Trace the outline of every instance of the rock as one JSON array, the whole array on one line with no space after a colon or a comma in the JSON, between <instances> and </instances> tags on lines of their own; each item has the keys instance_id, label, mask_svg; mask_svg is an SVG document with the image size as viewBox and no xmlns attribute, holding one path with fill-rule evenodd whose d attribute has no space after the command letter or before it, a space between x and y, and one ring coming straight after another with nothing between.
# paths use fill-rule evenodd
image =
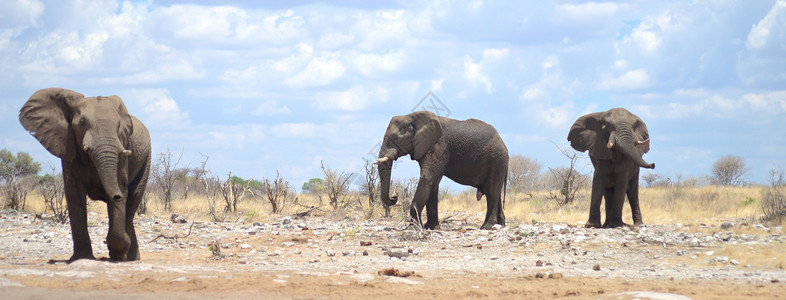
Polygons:
<instances>
[{"instance_id":1,"label":"rock","mask_svg":"<svg viewBox=\"0 0 786 300\"><path fill-rule=\"evenodd\" d=\"M171 222L174 223L187 223L187 220L183 217L176 214L172 214L170 218Z\"/></svg>"},{"instance_id":2,"label":"rock","mask_svg":"<svg viewBox=\"0 0 786 300\"><path fill-rule=\"evenodd\" d=\"M723 230L728 230L730 229L734 226L733 223L726 221L721 224L720 227Z\"/></svg>"},{"instance_id":3,"label":"rock","mask_svg":"<svg viewBox=\"0 0 786 300\"><path fill-rule=\"evenodd\" d=\"M535 264L536 267L542 267L543 265L543 261L541 260L537 260Z\"/></svg>"},{"instance_id":4,"label":"rock","mask_svg":"<svg viewBox=\"0 0 786 300\"><path fill-rule=\"evenodd\" d=\"M553 273L549 274L548 278L551 279L559 279L563 277L564 276L560 273Z\"/></svg>"},{"instance_id":5,"label":"rock","mask_svg":"<svg viewBox=\"0 0 786 300\"><path fill-rule=\"evenodd\" d=\"M725 264L729 262L729 258L726 256L718 256L713 259L716 262L720 263Z\"/></svg>"},{"instance_id":6,"label":"rock","mask_svg":"<svg viewBox=\"0 0 786 300\"><path fill-rule=\"evenodd\" d=\"M411 254L409 250L405 248L390 248L386 250L383 253L391 257L402 258L407 257Z\"/></svg>"},{"instance_id":7,"label":"rock","mask_svg":"<svg viewBox=\"0 0 786 300\"><path fill-rule=\"evenodd\" d=\"M500 230L503 226L499 224L494 224L496 225L493 225L491 229L496 231Z\"/></svg>"},{"instance_id":8,"label":"rock","mask_svg":"<svg viewBox=\"0 0 786 300\"><path fill-rule=\"evenodd\" d=\"M593 270L596 271L600 271L601 268L599 264L595 264L593 267Z\"/></svg>"},{"instance_id":9,"label":"rock","mask_svg":"<svg viewBox=\"0 0 786 300\"><path fill-rule=\"evenodd\" d=\"M243 245L242 243L239 247L242 249L249 249L253 247L249 244L245 243Z\"/></svg>"},{"instance_id":10,"label":"rock","mask_svg":"<svg viewBox=\"0 0 786 300\"><path fill-rule=\"evenodd\" d=\"M291 217L287 216L283 217L283 218L281 222L282 225L292 224L292 220Z\"/></svg>"},{"instance_id":11,"label":"rock","mask_svg":"<svg viewBox=\"0 0 786 300\"><path fill-rule=\"evenodd\" d=\"M372 246L373 243L370 241L360 241L360 246Z\"/></svg>"}]
</instances>

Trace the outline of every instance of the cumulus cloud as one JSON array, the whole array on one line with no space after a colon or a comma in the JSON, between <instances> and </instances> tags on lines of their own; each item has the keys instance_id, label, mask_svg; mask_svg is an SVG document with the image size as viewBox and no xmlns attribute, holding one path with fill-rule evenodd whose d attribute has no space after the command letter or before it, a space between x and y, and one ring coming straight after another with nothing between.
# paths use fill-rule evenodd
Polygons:
<instances>
[{"instance_id":1,"label":"cumulus cloud","mask_svg":"<svg viewBox=\"0 0 786 300\"><path fill-rule=\"evenodd\" d=\"M266 101L261 104L251 113L252 115L263 116L287 115L291 113L290 109L286 106L279 106L276 101Z\"/></svg>"},{"instance_id":2,"label":"cumulus cloud","mask_svg":"<svg viewBox=\"0 0 786 300\"><path fill-rule=\"evenodd\" d=\"M171 97L168 90L164 89L133 89L123 93L122 98L132 112L141 109L142 114L136 114L138 118L142 120L145 125L153 129L174 129L187 127L190 123L187 112L181 111L175 99ZM131 107L137 108L133 111Z\"/></svg>"},{"instance_id":3,"label":"cumulus cloud","mask_svg":"<svg viewBox=\"0 0 786 300\"><path fill-rule=\"evenodd\" d=\"M0 2L0 28L12 28L28 26L32 26L36 24L38 19L42 14L44 10L44 6L40 1L34 0L9 0L7 1Z\"/></svg>"},{"instance_id":4,"label":"cumulus cloud","mask_svg":"<svg viewBox=\"0 0 786 300\"><path fill-rule=\"evenodd\" d=\"M316 124L312 123L283 123L272 127L271 132L276 135L280 137L293 138L313 138L317 133L318 128Z\"/></svg>"},{"instance_id":5,"label":"cumulus cloud","mask_svg":"<svg viewBox=\"0 0 786 300\"><path fill-rule=\"evenodd\" d=\"M362 86L355 86L348 90L339 92L333 92L321 93L317 95L318 99L316 103L318 109L323 110L359 111L362 111L366 109L371 102L385 102L389 99L388 90L382 88L368 89Z\"/></svg>"},{"instance_id":6,"label":"cumulus cloud","mask_svg":"<svg viewBox=\"0 0 786 300\"><path fill-rule=\"evenodd\" d=\"M650 77L647 71L643 69L637 69L628 71L616 77L607 76L601 83L602 88L610 90L634 90L648 87L650 84Z\"/></svg>"},{"instance_id":7,"label":"cumulus cloud","mask_svg":"<svg viewBox=\"0 0 786 300\"><path fill-rule=\"evenodd\" d=\"M311 87L324 86L332 83L343 76L346 70L346 68L342 62L336 59L315 57L310 60L303 70L291 77L284 80L284 84L294 87Z\"/></svg>"},{"instance_id":8,"label":"cumulus cloud","mask_svg":"<svg viewBox=\"0 0 786 300\"><path fill-rule=\"evenodd\" d=\"M780 47L784 47L782 43L786 40L786 28L783 27L786 25L786 0L778 0L764 18L763 18L752 27L747 37L746 46L751 49L762 50L770 44L776 43L781 42Z\"/></svg>"}]
</instances>

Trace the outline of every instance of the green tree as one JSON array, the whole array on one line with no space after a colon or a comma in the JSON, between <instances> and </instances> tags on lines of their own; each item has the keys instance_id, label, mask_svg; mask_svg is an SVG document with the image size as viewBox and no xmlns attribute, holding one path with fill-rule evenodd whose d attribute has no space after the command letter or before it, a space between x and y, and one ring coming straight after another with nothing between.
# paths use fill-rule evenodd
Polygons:
<instances>
[{"instance_id":1,"label":"green tree","mask_svg":"<svg viewBox=\"0 0 786 300\"><path fill-rule=\"evenodd\" d=\"M23 209L27 195L33 188L35 184L35 178L29 178L40 171L41 167L40 163L34 161L28 153L23 152L19 152L15 155L5 148L0 150L0 183L4 188L4 194L7 201L3 203L3 206L13 209Z\"/></svg>"},{"instance_id":2,"label":"green tree","mask_svg":"<svg viewBox=\"0 0 786 300\"><path fill-rule=\"evenodd\" d=\"M311 178L310 180L306 182L302 185L301 189L303 193L317 193L325 189L325 183L323 179L321 178Z\"/></svg>"}]
</instances>

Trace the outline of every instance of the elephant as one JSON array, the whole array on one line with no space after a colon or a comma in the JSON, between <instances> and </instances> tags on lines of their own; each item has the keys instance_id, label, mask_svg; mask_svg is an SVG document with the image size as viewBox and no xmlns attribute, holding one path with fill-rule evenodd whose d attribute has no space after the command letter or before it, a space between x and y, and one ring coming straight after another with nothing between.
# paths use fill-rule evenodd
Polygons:
<instances>
[{"instance_id":1,"label":"elephant","mask_svg":"<svg viewBox=\"0 0 786 300\"><path fill-rule=\"evenodd\" d=\"M149 132L139 119L129 114L121 98L117 96L87 98L78 92L60 88L46 88L35 92L21 108L19 118L24 128L28 131L51 153L61 159L64 186L73 242L73 255L68 259L68 263L81 259L95 259L88 231L86 197L105 202L108 210L109 228L106 240L111 261L131 261L140 259L139 248L133 222L134 216L146 189L151 159L151 145Z\"/></svg>"},{"instance_id":2,"label":"elephant","mask_svg":"<svg viewBox=\"0 0 786 300\"><path fill-rule=\"evenodd\" d=\"M602 226L604 228L612 228L626 225L622 220L622 210L626 194L631 208L633 221L635 226L643 225L638 196L639 184L639 168L655 169L655 164L646 162L642 156L649 151L650 147L649 133L645 124L640 118L623 108L614 108L607 111L592 113L579 117L570 129L567 139L575 150L583 152L588 150L591 161L594 167L589 218L584 227L601 228L600 215L600 207L601 199L605 198L606 219Z\"/></svg>"},{"instance_id":3,"label":"elephant","mask_svg":"<svg viewBox=\"0 0 786 300\"><path fill-rule=\"evenodd\" d=\"M387 207L396 204L397 196L390 197L390 187L392 163L400 157L409 154L411 159L417 161L420 167L420 176L410 208L411 222L426 229L437 229L439 225L438 214L438 206L439 184L443 175L460 184L477 188L477 201L486 195L487 210L482 229L490 229L496 224L505 226L505 216L503 210L503 200L509 160L508 151L502 139L494 127L480 120L472 119L461 121L439 116L429 111L419 111L405 115L393 117L388 126L381 145L377 162L381 188L381 199ZM425 205L427 212L427 222L423 225L421 213Z\"/></svg>"}]
</instances>

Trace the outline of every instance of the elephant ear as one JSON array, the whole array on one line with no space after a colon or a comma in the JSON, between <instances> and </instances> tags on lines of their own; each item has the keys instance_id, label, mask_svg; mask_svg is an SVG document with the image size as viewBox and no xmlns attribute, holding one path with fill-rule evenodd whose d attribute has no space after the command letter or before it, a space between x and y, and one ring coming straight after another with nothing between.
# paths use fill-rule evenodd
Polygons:
<instances>
[{"instance_id":1,"label":"elephant ear","mask_svg":"<svg viewBox=\"0 0 786 300\"><path fill-rule=\"evenodd\" d=\"M117 108L120 119L120 122L118 130L118 136L123 145L125 149L129 149L130 145L130 138L133 131L133 123L131 115L128 112L122 100L119 96L114 95L106 97L101 98L107 98L112 100Z\"/></svg>"},{"instance_id":2,"label":"elephant ear","mask_svg":"<svg viewBox=\"0 0 786 300\"><path fill-rule=\"evenodd\" d=\"M57 88L48 88L37 91L33 94L23 106L20 111L19 119L24 128L30 132L50 153L62 159L71 160L75 157L76 153L74 135L70 125L72 113L72 109L80 104L84 98L84 95L67 89Z\"/></svg>"},{"instance_id":3,"label":"elephant ear","mask_svg":"<svg viewBox=\"0 0 786 300\"><path fill-rule=\"evenodd\" d=\"M591 157L598 159L608 160L612 159L613 155L612 151L606 147L608 139L604 134L602 129L603 123L602 119L604 112L598 112L585 115L577 119L571 128L567 139L571 142L571 147L578 151L583 152L588 150Z\"/></svg>"},{"instance_id":4,"label":"elephant ear","mask_svg":"<svg viewBox=\"0 0 786 300\"><path fill-rule=\"evenodd\" d=\"M642 141L644 143L637 143L637 146L641 153L647 153L650 149L649 133L645 123L638 116L634 115L636 120L633 125L634 134L638 141Z\"/></svg>"},{"instance_id":5,"label":"elephant ear","mask_svg":"<svg viewBox=\"0 0 786 300\"><path fill-rule=\"evenodd\" d=\"M442 127L437 117L434 113L427 111L420 111L411 114L414 135L413 136L413 149L410 157L414 160L419 160L436 144L442 135Z\"/></svg>"}]
</instances>

